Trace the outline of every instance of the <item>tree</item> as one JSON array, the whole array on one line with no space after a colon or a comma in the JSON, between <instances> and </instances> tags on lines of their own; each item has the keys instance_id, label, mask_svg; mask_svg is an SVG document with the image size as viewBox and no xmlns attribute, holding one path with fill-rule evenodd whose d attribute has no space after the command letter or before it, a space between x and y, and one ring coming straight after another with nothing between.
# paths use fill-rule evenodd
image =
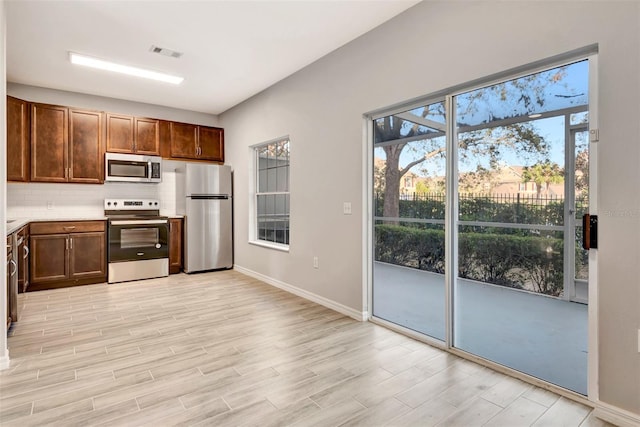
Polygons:
<instances>
[{"instance_id":1,"label":"tree","mask_svg":"<svg viewBox=\"0 0 640 427\"><path fill-rule=\"evenodd\" d=\"M439 131L431 129L425 132L423 127L418 123L392 116L387 116L375 122L374 143L379 143L392 140L397 141L405 141L395 144L384 145L383 149L385 153L384 182L384 198L383 213L384 217L399 217L399 199L400 179L412 168L428 159L441 155L445 149L444 145L439 147L431 136ZM401 152L413 141L420 141L425 148L426 154L403 167L399 168ZM444 115L444 105L440 103L425 107L421 115L415 117L424 119L429 115L435 113Z\"/></svg>"},{"instance_id":2,"label":"tree","mask_svg":"<svg viewBox=\"0 0 640 427\"><path fill-rule=\"evenodd\" d=\"M501 126L489 127L491 122L526 116L542 109L550 96L549 88L571 89L562 84L566 71L566 67L562 67L472 91L456 97L459 155L462 160L479 156L488 156L491 168L495 168L505 147L538 157L546 155L547 144L544 138L538 134L530 120L517 123L510 122ZM400 179L411 169L432 159L444 156L445 116L444 101L378 119L374 122L374 143L383 149L385 154L383 216L399 217L399 197ZM400 168L400 158L410 148L422 154ZM569 99L576 94L568 90L569 95L552 95Z\"/></svg>"},{"instance_id":3,"label":"tree","mask_svg":"<svg viewBox=\"0 0 640 427\"><path fill-rule=\"evenodd\" d=\"M544 183L546 186L547 193L551 183L560 183L564 181L564 170L557 164L547 160L543 162L535 164L524 168L522 178L523 182L534 182L536 185L536 198L540 199Z\"/></svg>"}]
</instances>

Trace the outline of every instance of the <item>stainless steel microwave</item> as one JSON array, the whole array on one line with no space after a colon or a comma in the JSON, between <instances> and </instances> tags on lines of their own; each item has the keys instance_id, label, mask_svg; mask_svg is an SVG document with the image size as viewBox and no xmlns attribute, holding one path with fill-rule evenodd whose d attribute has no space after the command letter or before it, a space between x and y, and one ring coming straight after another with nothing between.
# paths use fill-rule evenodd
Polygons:
<instances>
[{"instance_id":1,"label":"stainless steel microwave","mask_svg":"<svg viewBox=\"0 0 640 427\"><path fill-rule=\"evenodd\" d=\"M162 158L158 156L137 155L133 154L105 153L105 181L128 182L157 183L161 182L162 170Z\"/></svg>"}]
</instances>

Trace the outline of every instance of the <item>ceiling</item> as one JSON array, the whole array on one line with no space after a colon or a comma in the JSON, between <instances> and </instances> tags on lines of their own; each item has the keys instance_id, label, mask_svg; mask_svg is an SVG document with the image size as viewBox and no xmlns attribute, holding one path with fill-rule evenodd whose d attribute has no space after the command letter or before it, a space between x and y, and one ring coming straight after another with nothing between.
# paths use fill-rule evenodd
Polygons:
<instances>
[{"instance_id":1,"label":"ceiling","mask_svg":"<svg viewBox=\"0 0 640 427\"><path fill-rule=\"evenodd\" d=\"M129 1L11 0L6 2L7 42L7 81L24 84L103 96L215 114L221 113L379 25L420 1L414 0L234 1L193 1L189 0L155 1ZM69 60L69 50L122 64L150 69L184 77L179 86L72 65ZM183 57L176 59L149 52L152 45L183 52Z\"/></svg>"}]
</instances>

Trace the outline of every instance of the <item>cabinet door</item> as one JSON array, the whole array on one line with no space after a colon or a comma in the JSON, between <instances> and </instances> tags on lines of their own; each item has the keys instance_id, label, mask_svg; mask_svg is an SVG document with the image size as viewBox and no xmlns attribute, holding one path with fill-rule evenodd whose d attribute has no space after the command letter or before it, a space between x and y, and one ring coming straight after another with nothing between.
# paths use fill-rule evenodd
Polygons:
<instances>
[{"instance_id":1,"label":"cabinet door","mask_svg":"<svg viewBox=\"0 0 640 427\"><path fill-rule=\"evenodd\" d=\"M170 225L170 234L169 241L170 239L169 256L169 266L170 274L175 274L180 272L182 268L182 255L183 223L182 219L176 218L169 219Z\"/></svg>"},{"instance_id":2,"label":"cabinet door","mask_svg":"<svg viewBox=\"0 0 640 427\"><path fill-rule=\"evenodd\" d=\"M74 110L70 110L69 143L69 166L70 164L69 182L88 183L99 183L103 182L103 163L102 134L102 113L93 111Z\"/></svg>"},{"instance_id":3,"label":"cabinet door","mask_svg":"<svg viewBox=\"0 0 640 427\"><path fill-rule=\"evenodd\" d=\"M107 113L106 116L106 151L110 152L129 153L134 153L134 118L129 116L124 116Z\"/></svg>"},{"instance_id":4,"label":"cabinet door","mask_svg":"<svg viewBox=\"0 0 640 427\"><path fill-rule=\"evenodd\" d=\"M198 143L200 148L198 158L215 161L224 162L224 153L223 130L218 128L207 127L199 126L199 136Z\"/></svg>"},{"instance_id":5,"label":"cabinet door","mask_svg":"<svg viewBox=\"0 0 640 427\"><path fill-rule=\"evenodd\" d=\"M196 158L196 148L198 127L195 125L172 122L170 124L170 135L171 157L182 158Z\"/></svg>"},{"instance_id":6,"label":"cabinet door","mask_svg":"<svg viewBox=\"0 0 640 427\"><path fill-rule=\"evenodd\" d=\"M66 182L68 174L68 161L67 157L68 141L68 108L41 104L32 104L31 111L31 181L50 182Z\"/></svg>"},{"instance_id":7,"label":"cabinet door","mask_svg":"<svg viewBox=\"0 0 640 427\"><path fill-rule=\"evenodd\" d=\"M30 283L29 263L30 255L29 242L29 238L28 225L24 229L22 248L18 251L19 269L19 292L26 292L28 288Z\"/></svg>"},{"instance_id":8,"label":"cabinet door","mask_svg":"<svg viewBox=\"0 0 640 427\"><path fill-rule=\"evenodd\" d=\"M30 237L31 263L31 284L46 283L61 280L68 278L69 267L68 258L68 234L55 234L53 235L34 235Z\"/></svg>"},{"instance_id":9,"label":"cabinet door","mask_svg":"<svg viewBox=\"0 0 640 427\"><path fill-rule=\"evenodd\" d=\"M27 102L22 100L11 97L7 97L7 159L6 157L7 177L7 181L20 181L24 182L29 181L30 147L28 116L28 107Z\"/></svg>"},{"instance_id":10,"label":"cabinet door","mask_svg":"<svg viewBox=\"0 0 640 427\"><path fill-rule=\"evenodd\" d=\"M8 329L12 322L11 315L11 307L10 303L11 299L11 285L10 287L11 279L11 273L12 265L11 266L12 255L8 251L6 261L6 282L5 286L6 290L6 313L7 317L6 321L7 329Z\"/></svg>"},{"instance_id":11,"label":"cabinet door","mask_svg":"<svg viewBox=\"0 0 640 427\"><path fill-rule=\"evenodd\" d=\"M136 118L135 121L135 131L134 150L137 154L152 155L160 155L159 120L152 119Z\"/></svg>"},{"instance_id":12,"label":"cabinet door","mask_svg":"<svg viewBox=\"0 0 640 427\"><path fill-rule=\"evenodd\" d=\"M102 277L106 276L106 253L105 232L94 232L92 233L73 233L69 235L70 271L70 279L79 279L95 277Z\"/></svg>"}]
</instances>

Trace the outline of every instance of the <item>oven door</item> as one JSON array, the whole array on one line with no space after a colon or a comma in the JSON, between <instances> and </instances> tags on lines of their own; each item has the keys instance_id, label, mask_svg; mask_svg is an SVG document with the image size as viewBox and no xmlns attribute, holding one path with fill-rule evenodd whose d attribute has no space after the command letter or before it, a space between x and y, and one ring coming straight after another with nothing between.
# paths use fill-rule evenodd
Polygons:
<instances>
[{"instance_id":1,"label":"oven door","mask_svg":"<svg viewBox=\"0 0 640 427\"><path fill-rule=\"evenodd\" d=\"M168 219L160 219L148 220L145 219L141 220L109 220L109 247L108 256L109 262L116 262L145 260L163 258L168 258L169 253L168 240Z\"/></svg>"}]
</instances>

